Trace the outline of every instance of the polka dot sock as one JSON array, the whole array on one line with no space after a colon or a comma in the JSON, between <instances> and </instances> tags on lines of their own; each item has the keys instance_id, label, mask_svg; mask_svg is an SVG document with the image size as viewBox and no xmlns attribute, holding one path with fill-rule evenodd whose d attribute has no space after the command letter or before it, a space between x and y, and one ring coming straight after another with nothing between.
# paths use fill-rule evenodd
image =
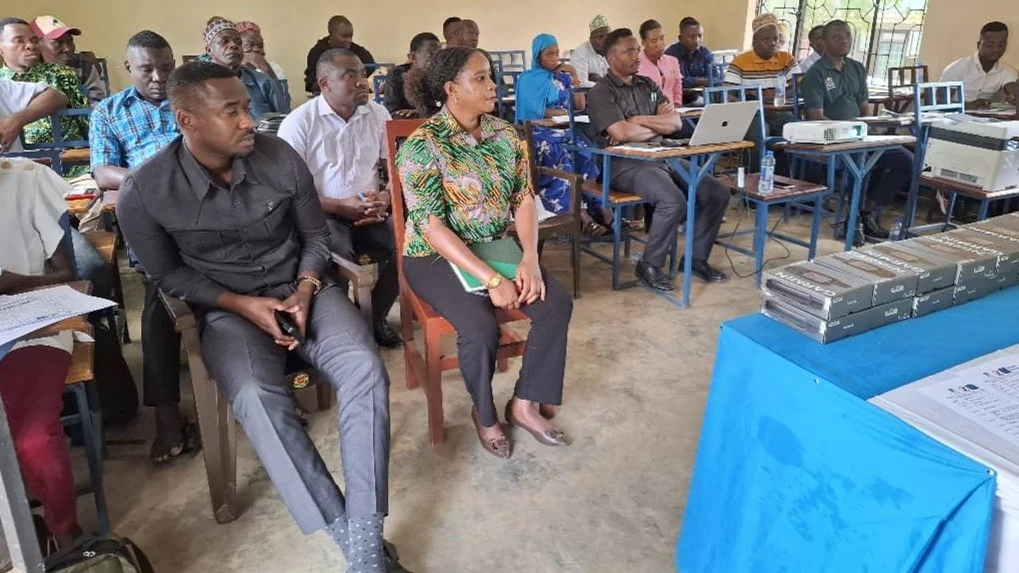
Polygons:
<instances>
[{"instance_id":1,"label":"polka dot sock","mask_svg":"<svg viewBox=\"0 0 1019 573\"><path fill-rule=\"evenodd\" d=\"M325 531L334 542L341 550L344 556L349 559L349 546L348 523L346 516L341 516L330 524L326 526Z\"/></svg>"},{"instance_id":2,"label":"polka dot sock","mask_svg":"<svg viewBox=\"0 0 1019 573\"><path fill-rule=\"evenodd\" d=\"M348 520L348 537L349 541L348 566L347 573L385 573L386 569L383 545L383 524L384 514L378 513L366 517L352 518Z\"/></svg>"}]
</instances>

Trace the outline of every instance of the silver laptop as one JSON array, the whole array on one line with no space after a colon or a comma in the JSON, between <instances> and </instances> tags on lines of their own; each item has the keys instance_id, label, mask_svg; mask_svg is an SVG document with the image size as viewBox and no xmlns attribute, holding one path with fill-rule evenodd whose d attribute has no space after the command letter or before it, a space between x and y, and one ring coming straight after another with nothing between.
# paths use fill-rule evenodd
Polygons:
<instances>
[{"instance_id":1,"label":"silver laptop","mask_svg":"<svg viewBox=\"0 0 1019 573\"><path fill-rule=\"evenodd\" d=\"M706 105L699 119L694 132L688 143L691 146L697 146L729 143L742 141L746 138L748 130L759 109L760 103L755 101Z\"/></svg>"}]
</instances>

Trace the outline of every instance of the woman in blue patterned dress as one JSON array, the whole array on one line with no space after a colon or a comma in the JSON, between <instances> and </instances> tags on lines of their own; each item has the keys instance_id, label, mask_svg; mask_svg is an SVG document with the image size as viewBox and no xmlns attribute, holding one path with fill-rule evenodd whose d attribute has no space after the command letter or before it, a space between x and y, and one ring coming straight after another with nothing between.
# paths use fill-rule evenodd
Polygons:
<instances>
[{"instance_id":1,"label":"woman in blue patterned dress","mask_svg":"<svg viewBox=\"0 0 1019 573\"><path fill-rule=\"evenodd\" d=\"M549 34L540 34L532 41L532 67L518 77L516 89L515 118L517 123L567 115L571 88L579 85L579 78L574 67L561 63L557 39ZM596 179L599 171L590 153L582 152L575 155L578 163L574 164L574 155L566 149L568 130L542 127L534 127L533 132L533 145L537 165L581 174L585 179ZM536 186L545 210L557 214L569 211L571 196L568 181L541 174ZM597 199L585 198L587 208L582 210L585 234L599 237L610 230L592 219L588 211L593 211L604 221L610 221L612 216L606 217L597 211L601 204ZM585 103L583 95L573 95L575 110L583 110ZM578 132L578 143L582 146L590 145L582 134Z\"/></svg>"}]
</instances>

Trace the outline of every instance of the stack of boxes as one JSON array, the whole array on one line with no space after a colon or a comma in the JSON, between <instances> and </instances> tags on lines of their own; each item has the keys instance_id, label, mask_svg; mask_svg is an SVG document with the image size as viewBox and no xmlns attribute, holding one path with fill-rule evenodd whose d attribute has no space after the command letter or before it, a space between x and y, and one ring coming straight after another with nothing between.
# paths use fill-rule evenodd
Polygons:
<instances>
[{"instance_id":1,"label":"stack of boxes","mask_svg":"<svg viewBox=\"0 0 1019 573\"><path fill-rule=\"evenodd\" d=\"M1019 213L986 220L954 231L909 240L870 246L859 250L835 254L765 272L762 281L762 313L822 343L830 342L906 319L922 316L976 299L998 290L1019 284Z\"/></svg>"}]
</instances>

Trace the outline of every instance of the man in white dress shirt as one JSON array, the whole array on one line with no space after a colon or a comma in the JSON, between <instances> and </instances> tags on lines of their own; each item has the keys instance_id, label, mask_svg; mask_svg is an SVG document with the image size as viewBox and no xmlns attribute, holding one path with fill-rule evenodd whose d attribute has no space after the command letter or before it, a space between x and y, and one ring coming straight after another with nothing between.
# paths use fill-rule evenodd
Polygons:
<instances>
[{"instance_id":1,"label":"man in white dress shirt","mask_svg":"<svg viewBox=\"0 0 1019 573\"><path fill-rule=\"evenodd\" d=\"M20 135L25 125L47 116L67 106L68 102L66 95L41 83L20 82L6 79L0 79L0 153L17 153L22 151Z\"/></svg>"},{"instance_id":2,"label":"man in white dress shirt","mask_svg":"<svg viewBox=\"0 0 1019 573\"><path fill-rule=\"evenodd\" d=\"M574 50L571 56L571 64L576 70L581 83L581 87L593 87L595 83L607 74L609 66L604 54L604 42L606 37L611 30L608 20L604 15L598 14L591 22L589 26L590 33L589 39Z\"/></svg>"},{"instance_id":3,"label":"man in white dress shirt","mask_svg":"<svg viewBox=\"0 0 1019 573\"><path fill-rule=\"evenodd\" d=\"M940 81L960 81L964 83L964 89L968 107L985 108L992 103L1004 101L1006 97L1005 85L1016 82L1019 75L1016 69L1001 60L1008 47L1008 28L1006 24L995 21L984 25L981 30L976 53L957 60L945 68Z\"/></svg>"},{"instance_id":4,"label":"man in white dress shirt","mask_svg":"<svg viewBox=\"0 0 1019 573\"><path fill-rule=\"evenodd\" d=\"M394 348L401 344L400 338L385 319L398 295L398 280L392 224L388 216L391 201L389 189L380 190L379 163L389 157L384 125L391 117L384 107L372 101L364 66L353 52L343 49L330 49L321 56L317 65L317 84L322 93L294 110L281 124L278 136L288 142L305 161L314 179L331 235L331 251L355 262L360 253L370 252L380 259L379 279L373 291L372 304L375 337L380 346Z\"/></svg>"}]
</instances>

